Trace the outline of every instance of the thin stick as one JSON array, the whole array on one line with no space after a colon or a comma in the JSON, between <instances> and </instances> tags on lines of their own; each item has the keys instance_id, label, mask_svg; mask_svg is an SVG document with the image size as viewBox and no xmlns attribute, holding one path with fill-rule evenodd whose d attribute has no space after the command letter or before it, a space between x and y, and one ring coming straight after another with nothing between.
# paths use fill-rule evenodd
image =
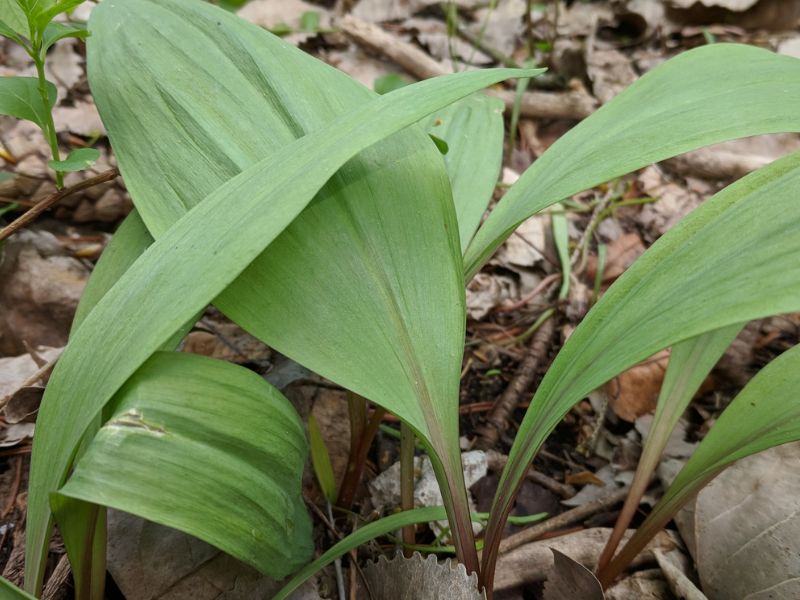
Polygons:
<instances>
[{"instance_id":1,"label":"thin stick","mask_svg":"<svg viewBox=\"0 0 800 600\"><path fill-rule=\"evenodd\" d=\"M355 498L356 491L361 479L365 462L372 442L378 430L383 417L386 412L383 408L377 407L374 412L364 431L359 444L357 453L353 461L348 461L348 468L340 488L336 504L340 508L348 510L351 507Z\"/></svg>"},{"instance_id":2,"label":"thin stick","mask_svg":"<svg viewBox=\"0 0 800 600\"><path fill-rule=\"evenodd\" d=\"M405 41L374 24L363 21L350 14L338 20L338 25L343 32L360 46L389 58L418 79L426 79L446 74L448 69L415 45ZM586 92L581 90L556 93L542 92L525 92L519 105L521 116L528 118L539 118L580 120L590 115L598 106L597 100ZM501 99L508 110L513 110L516 100L516 92L505 90L488 90L487 94Z\"/></svg>"},{"instance_id":3,"label":"thin stick","mask_svg":"<svg viewBox=\"0 0 800 600\"><path fill-rule=\"evenodd\" d=\"M522 396L530 387L534 380L540 364L546 357L555 328L552 318L546 320L532 338L525 357L518 367L513 378L486 418L486 422L477 428L478 438L476 446L480 449L486 449L495 447L499 438L500 431L505 430L509 418L518 405Z\"/></svg>"},{"instance_id":4,"label":"thin stick","mask_svg":"<svg viewBox=\"0 0 800 600\"><path fill-rule=\"evenodd\" d=\"M532 526L506 538L501 542L499 552L504 553L535 540L545 534L582 520L600 511L608 509L624 499L629 491L627 487L617 490L607 495L560 514L539 524Z\"/></svg>"},{"instance_id":5,"label":"thin stick","mask_svg":"<svg viewBox=\"0 0 800 600\"><path fill-rule=\"evenodd\" d=\"M17 231L35 220L38 216L61 200L72 195L77 192L85 190L96 185L110 181L117 177L119 173L115 167L94 177L87 179L72 186L54 193L42 200L10 224L0 231L0 241L4 240Z\"/></svg>"}]
</instances>

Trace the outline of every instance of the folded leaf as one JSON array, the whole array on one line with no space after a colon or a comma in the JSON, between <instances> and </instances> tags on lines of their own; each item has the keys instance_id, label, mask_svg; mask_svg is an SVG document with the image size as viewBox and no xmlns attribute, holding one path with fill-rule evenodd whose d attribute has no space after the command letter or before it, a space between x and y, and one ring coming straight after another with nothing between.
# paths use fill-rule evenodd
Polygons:
<instances>
[{"instance_id":1,"label":"folded leaf","mask_svg":"<svg viewBox=\"0 0 800 600\"><path fill-rule=\"evenodd\" d=\"M301 479L308 448L302 424L290 402L256 374L232 364L190 354L157 352L123 387L115 399L113 413L90 444L65 486L60 491L63 495L119 509L180 530L204 540L273 577L282 578L306 562L312 554L311 523L302 500Z\"/></svg>"},{"instance_id":2,"label":"folded leaf","mask_svg":"<svg viewBox=\"0 0 800 600\"><path fill-rule=\"evenodd\" d=\"M766 133L800 131L800 114L793 100L800 97L800 60L745 45L713 44L683 53L650 71L604 106L560 138L528 169L506 194L477 233L464 256L468 281L507 236L525 219L546 207L571 195L644 166L700 147L729 139Z\"/></svg>"},{"instance_id":3,"label":"folded leaf","mask_svg":"<svg viewBox=\"0 0 800 600\"><path fill-rule=\"evenodd\" d=\"M474 234L491 199L499 176L502 161L504 128L503 117L504 106L501 100L480 94L476 94L431 115L427 122L426 131L446 142L448 149L444 159L450 180L459 229L462 252Z\"/></svg>"},{"instance_id":4,"label":"folded leaf","mask_svg":"<svg viewBox=\"0 0 800 600\"><path fill-rule=\"evenodd\" d=\"M506 511L517 485L541 444L569 409L588 393L632 365L666 347L706 332L766 316L800 310L800 206L795 198L800 179L800 153L795 153L754 173L733 184L702 205L658 241L620 277L570 336L540 385L520 427L495 498L495 509ZM498 536L501 519L491 522L489 536Z\"/></svg>"},{"instance_id":5,"label":"folded leaf","mask_svg":"<svg viewBox=\"0 0 800 600\"><path fill-rule=\"evenodd\" d=\"M46 128L49 111L55 103L57 94L56 87L47 81L47 89L49 100L49 106L45 106L39 92L37 79L30 77L0 77L0 115L5 115L34 122L42 128Z\"/></svg>"}]
</instances>

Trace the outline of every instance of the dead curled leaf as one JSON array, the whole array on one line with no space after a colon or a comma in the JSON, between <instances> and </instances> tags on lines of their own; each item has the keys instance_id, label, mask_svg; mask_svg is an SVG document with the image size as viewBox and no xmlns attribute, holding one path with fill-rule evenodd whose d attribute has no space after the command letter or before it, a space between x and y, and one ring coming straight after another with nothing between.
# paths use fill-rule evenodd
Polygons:
<instances>
[{"instance_id":1,"label":"dead curled leaf","mask_svg":"<svg viewBox=\"0 0 800 600\"><path fill-rule=\"evenodd\" d=\"M197 539L172 529L152 523L126 513L110 510L108 525L108 569L126 600L247 600L270 597L280 588L280 584ZM297 598L319 598L319 596L305 596L298 593Z\"/></svg>"},{"instance_id":2,"label":"dead curled leaf","mask_svg":"<svg viewBox=\"0 0 800 600\"><path fill-rule=\"evenodd\" d=\"M608 383L606 387L609 398L609 405L617 416L626 421L633 422L639 417L655 410L659 393L669 359L669 350L664 350L622 373L616 378Z\"/></svg>"}]
</instances>

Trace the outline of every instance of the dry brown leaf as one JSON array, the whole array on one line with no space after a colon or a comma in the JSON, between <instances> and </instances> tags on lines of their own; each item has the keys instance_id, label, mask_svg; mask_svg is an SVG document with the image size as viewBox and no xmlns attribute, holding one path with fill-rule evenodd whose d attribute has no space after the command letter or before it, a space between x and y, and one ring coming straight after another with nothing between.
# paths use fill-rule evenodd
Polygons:
<instances>
[{"instance_id":1,"label":"dry brown leaf","mask_svg":"<svg viewBox=\"0 0 800 600\"><path fill-rule=\"evenodd\" d=\"M591 528L561 536L538 541L521 546L505 554L501 554L498 561L495 583L495 591L502 591L545 579L553 566L553 548L559 551L592 570L611 532L611 528ZM678 545L674 538L663 530L657 534L644 550L632 562L633 567L654 561L653 550L657 548L667 551ZM634 530L628 530L623 538L623 544L632 534Z\"/></svg>"},{"instance_id":2,"label":"dry brown leaf","mask_svg":"<svg viewBox=\"0 0 800 600\"><path fill-rule=\"evenodd\" d=\"M28 378L35 374L40 368L34 359L27 353L19 356L4 358L0 358L0 400L18 390ZM37 348L37 353L47 361L49 361L57 357L61 351L61 348L43 347Z\"/></svg>"},{"instance_id":3,"label":"dry brown leaf","mask_svg":"<svg viewBox=\"0 0 800 600\"><path fill-rule=\"evenodd\" d=\"M664 579L659 569L651 569L637 572L621 581L606 591L606 600L674 600L668 584Z\"/></svg>"},{"instance_id":4,"label":"dry brown leaf","mask_svg":"<svg viewBox=\"0 0 800 600\"><path fill-rule=\"evenodd\" d=\"M592 83L594 94L604 105L620 92L638 79L637 75L632 66L629 58L620 51L613 49L587 51L586 63L587 67L587 74Z\"/></svg>"},{"instance_id":5,"label":"dry brown leaf","mask_svg":"<svg viewBox=\"0 0 800 600\"><path fill-rule=\"evenodd\" d=\"M19 424L0 425L0 448L6 448L15 446L28 439L33 438L35 423L17 423Z\"/></svg>"},{"instance_id":6,"label":"dry brown leaf","mask_svg":"<svg viewBox=\"0 0 800 600\"><path fill-rule=\"evenodd\" d=\"M656 202L645 204L637 216L637 221L646 228L653 238L658 238L669 230L687 214L699 205L701 201L699 195L674 183L665 180L657 168L652 166L643 170L638 177L639 185L645 195L654 198Z\"/></svg>"},{"instance_id":7,"label":"dry brown leaf","mask_svg":"<svg viewBox=\"0 0 800 600\"><path fill-rule=\"evenodd\" d=\"M272 358L272 351L259 340L249 334L233 323L208 319L201 321L199 327L209 331L194 331L187 336L182 347L183 351L237 363L248 363L265 364Z\"/></svg>"},{"instance_id":8,"label":"dry brown leaf","mask_svg":"<svg viewBox=\"0 0 800 600\"><path fill-rule=\"evenodd\" d=\"M682 8L686 9L698 4L707 7L718 7L733 11L741 12L749 9L757 4L760 0L668 0L669 4L677 8Z\"/></svg>"},{"instance_id":9,"label":"dry brown leaf","mask_svg":"<svg viewBox=\"0 0 800 600\"><path fill-rule=\"evenodd\" d=\"M619 236L608 244L606 262L603 274L603 282L608 283L612 282L625 272L645 250L645 246L638 233L627 233ZM596 257L591 257L587 267L587 275L593 280L596 273L597 261ZM604 223L615 221L605 220Z\"/></svg>"},{"instance_id":10,"label":"dry brown leaf","mask_svg":"<svg viewBox=\"0 0 800 600\"><path fill-rule=\"evenodd\" d=\"M554 561L553 569L548 577L544 589L543 600L603 600L604 596L602 588L599 582L592 572L579 563L557 550L553 549Z\"/></svg>"},{"instance_id":11,"label":"dry brown leaf","mask_svg":"<svg viewBox=\"0 0 800 600\"><path fill-rule=\"evenodd\" d=\"M730 23L746 29L762 29L783 30L792 29L800 17L800 3L789 0L669 0L670 14L675 19L694 24L723 23Z\"/></svg>"},{"instance_id":12,"label":"dry brown leaf","mask_svg":"<svg viewBox=\"0 0 800 600\"><path fill-rule=\"evenodd\" d=\"M44 392L44 386L26 386L18 389L9 396L3 412L6 422L10 424L33 421L33 416L38 411Z\"/></svg>"},{"instance_id":13,"label":"dry brown leaf","mask_svg":"<svg viewBox=\"0 0 800 600\"><path fill-rule=\"evenodd\" d=\"M344 72L370 89L374 89L375 80L391 73L403 73L404 69L400 66L386 60L380 60L368 55L359 45L353 44L344 50L332 50L323 55L326 62Z\"/></svg>"},{"instance_id":14,"label":"dry brown leaf","mask_svg":"<svg viewBox=\"0 0 800 600\"><path fill-rule=\"evenodd\" d=\"M108 521L108 569L126 600L248 600L271 597L280 588L280 584L203 542L178 531L118 511L110 510ZM311 585L307 584L294 598L308 600L319 599Z\"/></svg>"},{"instance_id":15,"label":"dry brown leaf","mask_svg":"<svg viewBox=\"0 0 800 600\"><path fill-rule=\"evenodd\" d=\"M495 307L510 303L519 297L519 291L516 282L510 277L485 273L478 273L469 283L466 290L466 304L468 317L475 320L483 318Z\"/></svg>"},{"instance_id":16,"label":"dry brown leaf","mask_svg":"<svg viewBox=\"0 0 800 600\"><path fill-rule=\"evenodd\" d=\"M329 28L331 24L330 13L324 8L317 5L308 3L302 0L282 0L278 2L271 0L250 0L236 13L242 18L267 29L271 29L280 25L287 26L296 31L285 36L285 40L294 44L299 44L316 35L316 32L305 32L299 31L301 27L301 18L304 13L315 12L320 16L319 24L320 28Z\"/></svg>"},{"instance_id":17,"label":"dry brown leaf","mask_svg":"<svg viewBox=\"0 0 800 600\"><path fill-rule=\"evenodd\" d=\"M703 590L710 600L767 600L792 600L800 598L800 553L797 548L800 537L800 479L796 476L800 465L800 442L778 447L741 460L726 470L698 494L694 507L695 521L696 562Z\"/></svg>"},{"instance_id":18,"label":"dry brown leaf","mask_svg":"<svg viewBox=\"0 0 800 600\"><path fill-rule=\"evenodd\" d=\"M663 350L652 357L625 371L606 385L609 398L609 405L617 416L626 421L633 422L639 417L655 410L659 393L670 354L667 350Z\"/></svg>"}]
</instances>

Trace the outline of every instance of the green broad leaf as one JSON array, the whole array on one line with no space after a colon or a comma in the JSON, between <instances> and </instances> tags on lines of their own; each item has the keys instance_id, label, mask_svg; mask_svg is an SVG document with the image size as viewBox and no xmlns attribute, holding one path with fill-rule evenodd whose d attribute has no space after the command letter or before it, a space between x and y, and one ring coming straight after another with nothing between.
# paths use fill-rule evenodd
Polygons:
<instances>
[{"instance_id":1,"label":"green broad leaf","mask_svg":"<svg viewBox=\"0 0 800 600\"><path fill-rule=\"evenodd\" d=\"M662 498L619 554L600 575L601 582L610 582L647 543L678 511L688 500L728 466L737 460L778 445L800 440L800 403L797 398L800 387L800 346L795 346L775 359L758 373L737 396L713 426Z\"/></svg>"},{"instance_id":2,"label":"green broad leaf","mask_svg":"<svg viewBox=\"0 0 800 600\"><path fill-rule=\"evenodd\" d=\"M37 78L29 77L0 77L0 115L5 115L34 122L42 129L47 128L48 114L56 102L57 92L55 86L47 81L47 87L49 106L45 105L39 93Z\"/></svg>"},{"instance_id":3,"label":"green broad leaf","mask_svg":"<svg viewBox=\"0 0 800 600\"><path fill-rule=\"evenodd\" d=\"M395 73L390 73L383 76L376 78L373 83L373 88L375 92L382 95L411 84L413 82L402 75Z\"/></svg>"},{"instance_id":4,"label":"green broad leaf","mask_svg":"<svg viewBox=\"0 0 800 600\"><path fill-rule=\"evenodd\" d=\"M295 356L312 349L318 371L330 373L329 362L355 371L355 384L394 368L373 390L432 438L445 426L458 430L449 405L422 404L416 392L428 392L421 399L452 397L456 404L463 328L463 304L446 319L439 315L432 325L439 337L426 330L424 343L460 345L453 355L436 356L437 373L445 359L448 372L440 380L431 378L434 392L395 364L410 352L393 356L389 367L379 363L374 372L351 364L371 360L369 339L379 323L367 317L377 309L359 314L354 330L347 314L333 319L317 300L326 294L327 274L313 268L314 303L304 297L295 273L275 274L264 268L262 283L246 268L274 241L346 162L365 149L449 103L503 79L532 72L503 69L466 73L426 81L365 103L291 142L300 125L282 112L272 119L283 121L285 145L277 151L275 132L270 142L253 135L253 122L266 127L281 88L253 88L244 74L228 75L233 67L223 50L252 51L259 62L244 61L248 69L263 63L265 71L247 72L256 82L285 66L296 81L298 50L283 44L262 55L264 40L279 42L267 33L205 3L104 0L93 12L88 45L92 88L114 144L124 177L151 232L158 238L103 297L73 335L50 380L40 411L32 459L26 550L26 588L39 589L50 524L47 496L64 482L71 457L82 434L102 408L147 358L212 301L248 327L296 349ZM452 288L462 291L456 244L439 230L430 242L439 263L427 266L437 275L449 273L432 292L452 303ZM302 222L310 229L326 226L331 195L323 194ZM341 85L324 69L310 80L321 87L311 97L329 97ZM274 268L292 267L297 249L289 229L283 237L287 254L272 257ZM332 188L358 196L359 179L343 174L334 176ZM435 203L436 194L425 197L436 223L448 222L447 202ZM360 264L346 265L363 280L377 254L371 247ZM168 121L144 154L135 153L161 117ZM320 312L301 328L295 326L305 303ZM367 353L352 361L343 360L343 349L355 343ZM420 144L423 153L436 151L421 131L411 130ZM238 86L230 104L221 83L232 78ZM291 346L280 333L284 327L301 333ZM228 31L232 37L215 47L208 36ZM159 69L169 71L172 64L180 67L173 78L160 79ZM285 322L268 308L286 304ZM430 296L408 298L427 308L434 299ZM309 345L310 324L324 324ZM177 143L188 131L192 149ZM378 277L374 279L387 292L395 287ZM190 104L185 94L190 92L205 101ZM335 323L337 339L329 340L330 323ZM249 275L230 286L245 268ZM130 94L122 105L112 100ZM136 73L136 78L119 77L126 72ZM179 47L162 47L170 39ZM391 161L381 175L389 177ZM189 35L165 35L185 30ZM344 232L353 232L357 219ZM131 132L133 145L124 143ZM151 112L142 120L144 106ZM404 176L404 186L415 186Z\"/></svg>"},{"instance_id":5,"label":"green broad leaf","mask_svg":"<svg viewBox=\"0 0 800 600\"><path fill-rule=\"evenodd\" d=\"M454 202L458 221L461 247L463 252L475 232L492 197L501 169L504 128L503 117L504 104L499 99L488 97L482 94L476 94L433 114L425 123L427 132L447 142L448 151L444 160L451 183Z\"/></svg>"},{"instance_id":6,"label":"green broad leaf","mask_svg":"<svg viewBox=\"0 0 800 600\"><path fill-rule=\"evenodd\" d=\"M36 11L31 13L39 31L44 31L54 18L60 14L71 11L85 1L83 0L61 0L54 3L51 0L39 2L42 6Z\"/></svg>"},{"instance_id":7,"label":"green broad leaf","mask_svg":"<svg viewBox=\"0 0 800 600\"><path fill-rule=\"evenodd\" d=\"M82 39L88 37L89 33L84 23L70 23L66 24L62 23L52 22L45 27L42 40L42 48L45 52L54 44L59 40L71 37Z\"/></svg>"},{"instance_id":8,"label":"green broad leaf","mask_svg":"<svg viewBox=\"0 0 800 600\"><path fill-rule=\"evenodd\" d=\"M715 44L685 52L655 68L563 136L529 167L509 190L479 230L465 253L466 277L471 279L493 252L521 222L546 207L581 191L655 162L707 145L734 138L767 133L800 131L800 114L793 101L800 96L800 60L745 45Z\"/></svg>"},{"instance_id":9,"label":"green broad leaf","mask_svg":"<svg viewBox=\"0 0 800 600\"><path fill-rule=\"evenodd\" d=\"M0 596L5 600L36 600L36 598L15 586L5 578L0 576Z\"/></svg>"},{"instance_id":10,"label":"green broad leaf","mask_svg":"<svg viewBox=\"0 0 800 600\"><path fill-rule=\"evenodd\" d=\"M413 509L382 518L359 528L336 544L318 558L297 572L287 584L274 596L271 600L286 600L292 593L317 572L345 554L371 540L406 526L415 524L440 520L446 517L445 507L438 506Z\"/></svg>"},{"instance_id":11,"label":"green broad leaf","mask_svg":"<svg viewBox=\"0 0 800 600\"><path fill-rule=\"evenodd\" d=\"M520 427L495 498L497 511L507 510L512 493L544 440L570 408L589 392L659 350L710 331L729 327L757 318L800 310L800 225L800 206L795 198L800 179L800 153L795 153L743 178L702 205L660 239L616 281L582 321L557 356L538 389ZM497 535L499 522L490 524L490 535Z\"/></svg>"},{"instance_id":12,"label":"green broad leaf","mask_svg":"<svg viewBox=\"0 0 800 600\"><path fill-rule=\"evenodd\" d=\"M97 433L60 493L65 496L122 510L196 536L278 580L296 570L313 555L311 524L302 499L301 480L308 449L301 421L288 400L256 374L237 365L190 354L168 352L155 354L124 386L113 401L113 414Z\"/></svg>"},{"instance_id":13,"label":"green broad leaf","mask_svg":"<svg viewBox=\"0 0 800 600\"><path fill-rule=\"evenodd\" d=\"M337 494L336 484L330 457L329 453L314 415L310 414L308 420L309 441L311 453L312 464L317 480L326 499L329 504L334 504L336 500Z\"/></svg>"},{"instance_id":14,"label":"green broad leaf","mask_svg":"<svg viewBox=\"0 0 800 600\"><path fill-rule=\"evenodd\" d=\"M9 26L0 19L0 35L9 39L24 47L27 47L27 43L24 36L20 35Z\"/></svg>"},{"instance_id":15,"label":"green broad leaf","mask_svg":"<svg viewBox=\"0 0 800 600\"><path fill-rule=\"evenodd\" d=\"M72 172L84 170L90 167L96 162L100 155L99 149L91 148L81 148L71 151L65 159L60 161L50 160L47 165L55 171L64 172Z\"/></svg>"},{"instance_id":16,"label":"green broad leaf","mask_svg":"<svg viewBox=\"0 0 800 600\"><path fill-rule=\"evenodd\" d=\"M30 36L30 30L25 12L22 8L17 0L0 0L0 15L2 15L2 21L0 21L0 34L10 38L19 43L19 40L12 37L12 33L20 38L26 38Z\"/></svg>"}]
</instances>

